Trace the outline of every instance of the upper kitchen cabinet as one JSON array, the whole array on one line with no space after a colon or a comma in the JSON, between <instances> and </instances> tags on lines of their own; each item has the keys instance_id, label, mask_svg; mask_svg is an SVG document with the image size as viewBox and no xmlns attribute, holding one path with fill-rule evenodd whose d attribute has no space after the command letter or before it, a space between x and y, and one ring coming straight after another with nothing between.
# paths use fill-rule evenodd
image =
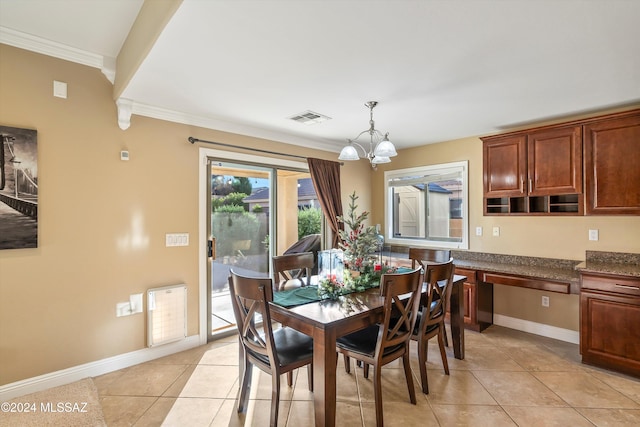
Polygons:
<instances>
[{"instance_id":1,"label":"upper kitchen cabinet","mask_svg":"<svg viewBox=\"0 0 640 427\"><path fill-rule=\"evenodd\" d=\"M609 119L586 124L584 145L586 204L586 214L591 215L606 215L610 214L625 215L640 215L640 109L629 115L618 115Z\"/></svg>"},{"instance_id":2,"label":"upper kitchen cabinet","mask_svg":"<svg viewBox=\"0 0 640 427\"><path fill-rule=\"evenodd\" d=\"M640 109L630 111L536 128L483 138L484 208L485 215L640 215Z\"/></svg>"},{"instance_id":3,"label":"upper kitchen cabinet","mask_svg":"<svg viewBox=\"0 0 640 427\"><path fill-rule=\"evenodd\" d=\"M485 214L526 214L530 215L551 214L582 214L582 126L558 126L514 133L493 137L483 138L483 159Z\"/></svg>"}]
</instances>

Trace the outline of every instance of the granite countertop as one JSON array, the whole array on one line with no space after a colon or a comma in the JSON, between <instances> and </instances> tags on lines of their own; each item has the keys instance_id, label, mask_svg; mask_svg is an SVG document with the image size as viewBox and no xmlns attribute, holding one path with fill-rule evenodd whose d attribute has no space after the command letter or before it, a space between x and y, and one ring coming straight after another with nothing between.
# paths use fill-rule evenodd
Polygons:
<instances>
[{"instance_id":1,"label":"granite countertop","mask_svg":"<svg viewBox=\"0 0 640 427\"><path fill-rule=\"evenodd\" d=\"M585 261L511 255L452 250L451 252L456 267L488 272L510 274L570 283L575 286L580 284L580 272L590 272L616 274L634 277L640 277L640 254L615 252L586 251ZM407 253L393 252L390 256L397 260L409 259Z\"/></svg>"},{"instance_id":2,"label":"granite countertop","mask_svg":"<svg viewBox=\"0 0 640 427\"><path fill-rule=\"evenodd\" d=\"M580 272L604 273L636 277L640 277L640 254L632 253L606 252L594 251L586 251L586 260L575 267Z\"/></svg>"},{"instance_id":3,"label":"granite countertop","mask_svg":"<svg viewBox=\"0 0 640 427\"><path fill-rule=\"evenodd\" d=\"M582 261L509 255L459 251L451 251L456 267L499 273L512 274L571 283L578 284L580 280L579 273L575 267Z\"/></svg>"}]
</instances>

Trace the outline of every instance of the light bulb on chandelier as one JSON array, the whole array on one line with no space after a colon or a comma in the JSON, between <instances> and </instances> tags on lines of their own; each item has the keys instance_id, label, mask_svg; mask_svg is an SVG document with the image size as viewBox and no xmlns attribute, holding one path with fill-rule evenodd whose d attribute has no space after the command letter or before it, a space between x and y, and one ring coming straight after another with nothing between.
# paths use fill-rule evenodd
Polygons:
<instances>
[{"instance_id":1,"label":"light bulb on chandelier","mask_svg":"<svg viewBox=\"0 0 640 427\"><path fill-rule=\"evenodd\" d=\"M392 160L389 158L397 155L395 147L389 139L387 133L383 133L375 129L375 124L373 118L373 108L378 104L377 101L370 101L364 104L370 111L369 129L363 131L353 139L346 139L350 143L341 150L338 160L344 160L348 161L357 160L361 158L358 148L362 150L363 158L367 158L374 169L377 164L388 163ZM360 144L355 141L365 133L369 134L370 146L368 151Z\"/></svg>"}]
</instances>

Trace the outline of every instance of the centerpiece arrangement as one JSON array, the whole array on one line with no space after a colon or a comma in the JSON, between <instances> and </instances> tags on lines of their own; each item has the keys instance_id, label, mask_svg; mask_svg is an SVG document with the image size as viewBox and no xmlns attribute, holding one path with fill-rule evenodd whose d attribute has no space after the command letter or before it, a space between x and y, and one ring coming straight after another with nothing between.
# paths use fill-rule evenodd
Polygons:
<instances>
[{"instance_id":1,"label":"centerpiece arrangement","mask_svg":"<svg viewBox=\"0 0 640 427\"><path fill-rule=\"evenodd\" d=\"M357 206L356 202L358 197L354 191L350 196L349 212L347 216L339 216L337 219L345 225L345 229L338 232L340 237L339 248L343 250L344 254L345 263L349 270L360 272L364 271L365 267L373 265L377 258L375 253L379 245L378 235L374 226L365 226L364 221L369 217L369 212L364 211L360 214L356 213Z\"/></svg>"},{"instance_id":2,"label":"centerpiece arrangement","mask_svg":"<svg viewBox=\"0 0 640 427\"><path fill-rule=\"evenodd\" d=\"M380 264L375 253L379 247L379 238L374 226L364 226L364 221L368 218L369 212L365 211L360 214L356 213L358 197L355 192L350 197L349 211L347 216L339 216L338 220L345 224L345 230L339 230L340 241L338 250L322 251L319 255L319 262L325 266L325 271L320 273L321 277L318 284L318 295L322 298L334 299L343 294L362 291L379 285L381 274L396 272L396 268Z\"/></svg>"}]
</instances>

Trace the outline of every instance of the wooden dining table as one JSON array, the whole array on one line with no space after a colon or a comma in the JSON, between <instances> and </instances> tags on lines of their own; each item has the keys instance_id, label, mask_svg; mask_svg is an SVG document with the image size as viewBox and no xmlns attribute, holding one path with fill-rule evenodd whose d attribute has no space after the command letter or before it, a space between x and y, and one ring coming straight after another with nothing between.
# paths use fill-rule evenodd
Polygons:
<instances>
[{"instance_id":1,"label":"wooden dining table","mask_svg":"<svg viewBox=\"0 0 640 427\"><path fill-rule=\"evenodd\" d=\"M382 317L384 301L377 287L365 291L343 295L334 300L322 300L287 308L274 303L270 305L272 319L288 327L292 328L312 337L314 346L313 358L315 426L335 426L336 408L336 366L337 362L336 339L352 332L363 329L380 321ZM466 276L455 275L450 298L450 322L455 359L464 359L463 286Z\"/></svg>"}]
</instances>

